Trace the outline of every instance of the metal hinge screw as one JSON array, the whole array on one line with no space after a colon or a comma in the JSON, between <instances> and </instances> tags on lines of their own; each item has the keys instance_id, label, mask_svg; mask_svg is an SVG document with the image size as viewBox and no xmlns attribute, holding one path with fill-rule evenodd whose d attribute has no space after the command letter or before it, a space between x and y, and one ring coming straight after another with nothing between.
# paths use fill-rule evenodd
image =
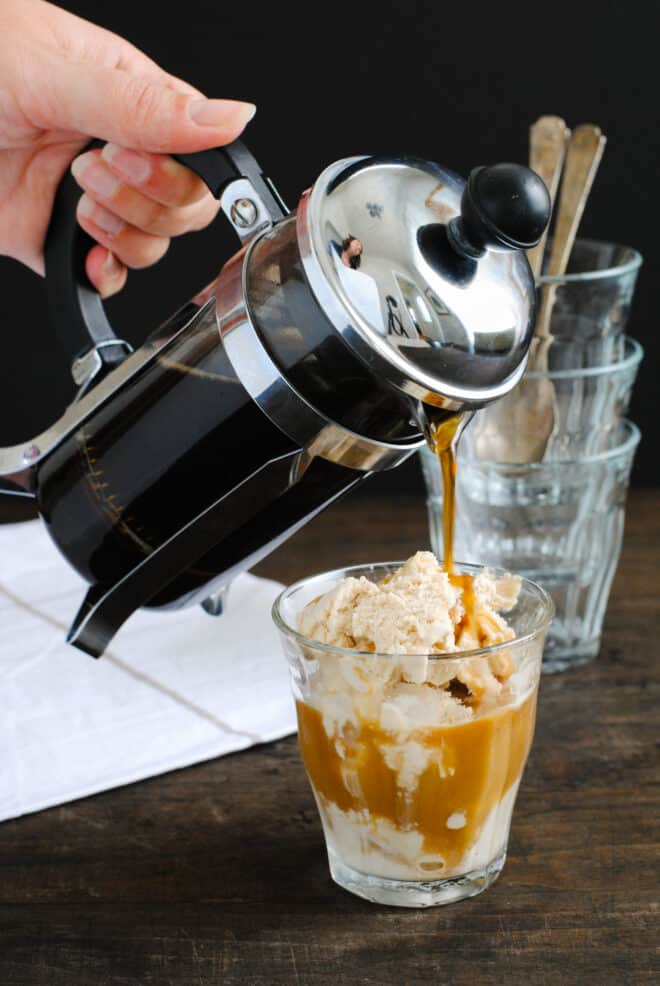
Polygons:
<instances>
[{"instance_id":1,"label":"metal hinge screw","mask_svg":"<svg viewBox=\"0 0 660 986\"><path fill-rule=\"evenodd\" d=\"M258 214L258 210L256 205L250 198L238 198L231 206L230 213L231 219L235 226L242 228L248 228L254 225L257 220Z\"/></svg>"},{"instance_id":2,"label":"metal hinge screw","mask_svg":"<svg viewBox=\"0 0 660 986\"><path fill-rule=\"evenodd\" d=\"M35 445L27 446L22 455L22 460L25 465L30 465L38 459L41 453L39 447Z\"/></svg>"}]
</instances>

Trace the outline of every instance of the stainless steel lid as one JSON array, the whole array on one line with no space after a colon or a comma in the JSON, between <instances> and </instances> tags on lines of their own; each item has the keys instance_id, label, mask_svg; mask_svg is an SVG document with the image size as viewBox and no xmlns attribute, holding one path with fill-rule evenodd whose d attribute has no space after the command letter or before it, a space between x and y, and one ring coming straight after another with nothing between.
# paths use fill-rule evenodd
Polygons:
<instances>
[{"instance_id":1,"label":"stainless steel lid","mask_svg":"<svg viewBox=\"0 0 660 986\"><path fill-rule=\"evenodd\" d=\"M317 299L349 346L376 371L404 391L429 403L454 408L484 404L507 392L521 376L533 329L535 298L533 279L524 252L539 239L549 219L549 197L541 179L528 169L511 164L475 169L467 183L454 173L431 162L405 157L363 157L340 160L324 171L298 209L298 237L305 271Z\"/></svg>"}]
</instances>

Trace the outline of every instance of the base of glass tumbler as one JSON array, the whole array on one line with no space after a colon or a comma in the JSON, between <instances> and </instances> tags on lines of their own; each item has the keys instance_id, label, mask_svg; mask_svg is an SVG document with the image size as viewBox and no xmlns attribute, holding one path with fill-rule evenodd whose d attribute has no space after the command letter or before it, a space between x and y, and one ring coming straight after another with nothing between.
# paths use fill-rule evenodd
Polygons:
<instances>
[{"instance_id":1,"label":"base of glass tumbler","mask_svg":"<svg viewBox=\"0 0 660 986\"><path fill-rule=\"evenodd\" d=\"M328 854L331 875L334 881L345 890L374 903L403 907L418 908L444 905L477 895L485 890L496 880L504 865L506 854L505 849L485 867L457 877L431 881L404 881L365 874L348 866L329 850Z\"/></svg>"},{"instance_id":2,"label":"base of glass tumbler","mask_svg":"<svg viewBox=\"0 0 660 986\"><path fill-rule=\"evenodd\" d=\"M599 652L602 638L598 637L571 646L561 645L553 647L550 640L544 651L541 670L543 674L552 674L580 667L592 661Z\"/></svg>"}]
</instances>

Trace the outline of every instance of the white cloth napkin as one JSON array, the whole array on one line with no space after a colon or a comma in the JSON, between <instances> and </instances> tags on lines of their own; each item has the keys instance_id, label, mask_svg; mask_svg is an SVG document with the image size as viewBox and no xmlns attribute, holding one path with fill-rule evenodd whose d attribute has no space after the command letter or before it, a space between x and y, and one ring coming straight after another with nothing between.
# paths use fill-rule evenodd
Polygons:
<instances>
[{"instance_id":1,"label":"white cloth napkin","mask_svg":"<svg viewBox=\"0 0 660 986\"><path fill-rule=\"evenodd\" d=\"M214 619L197 607L172 612L142 610L133 615L111 643L105 655L97 661L65 643L65 634L88 588L80 577L69 567L50 540L40 521L0 526L0 821L276 739L295 731L295 714L285 661L270 616L270 607L281 586L277 583L245 574L230 587L225 614Z\"/></svg>"}]
</instances>

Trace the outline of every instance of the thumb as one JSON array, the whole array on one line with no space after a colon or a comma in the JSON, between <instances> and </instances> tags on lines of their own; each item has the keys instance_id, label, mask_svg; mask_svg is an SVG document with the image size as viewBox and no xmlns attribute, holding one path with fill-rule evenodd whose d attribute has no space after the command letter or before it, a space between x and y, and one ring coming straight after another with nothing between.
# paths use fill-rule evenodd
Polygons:
<instances>
[{"instance_id":1,"label":"thumb","mask_svg":"<svg viewBox=\"0 0 660 986\"><path fill-rule=\"evenodd\" d=\"M226 144L237 138L256 111L254 104L224 99L207 99L201 95L173 89L166 84L121 70L85 63L81 64L58 58L50 67L46 84L32 109L33 122L45 128L72 130L131 148L160 153L186 153Z\"/></svg>"}]
</instances>

